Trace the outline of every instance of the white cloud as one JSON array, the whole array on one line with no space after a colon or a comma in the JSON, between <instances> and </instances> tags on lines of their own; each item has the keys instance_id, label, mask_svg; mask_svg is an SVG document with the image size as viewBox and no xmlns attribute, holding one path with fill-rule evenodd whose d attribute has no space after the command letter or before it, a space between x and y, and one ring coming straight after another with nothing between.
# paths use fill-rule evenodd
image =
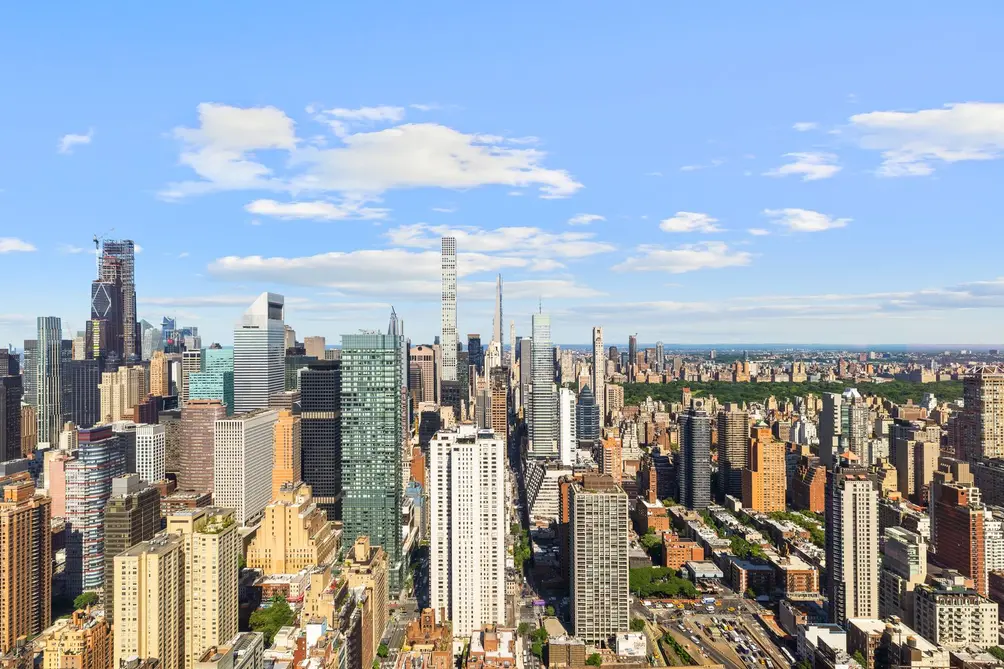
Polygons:
<instances>
[{"instance_id":1,"label":"white cloud","mask_svg":"<svg viewBox=\"0 0 1004 669\"><path fill-rule=\"evenodd\" d=\"M795 152L784 154L784 157L793 159L789 163L765 172L765 176L782 177L792 175L801 175L803 181L811 181L829 178L833 176L843 168L835 163L838 157L833 154L821 152Z\"/></svg>"},{"instance_id":2,"label":"white cloud","mask_svg":"<svg viewBox=\"0 0 1004 669\"><path fill-rule=\"evenodd\" d=\"M710 160L708 164L693 164L681 166L679 169L684 172L688 172L715 168L725 164L726 160L719 158Z\"/></svg>"},{"instance_id":3,"label":"white cloud","mask_svg":"<svg viewBox=\"0 0 1004 669\"><path fill-rule=\"evenodd\" d=\"M439 213L455 213L457 210L457 208L443 207L432 207L432 211Z\"/></svg>"},{"instance_id":4,"label":"white cloud","mask_svg":"<svg viewBox=\"0 0 1004 669\"><path fill-rule=\"evenodd\" d=\"M761 228L750 228L746 231L751 235L756 236L766 236L770 234L769 230Z\"/></svg>"},{"instance_id":5,"label":"white cloud","mask_svg":"<svg viewBox=\"0 0 1004 669\"><path fill-rule=\"evenodd\" d=\"M834 218L828 215L815 211L797 208L786 208L784 209L766 209L763 213L776 225L785 227L794 232L817 232L832 229L845 227L853 219L847 218Z\"/></svg>"},{"instance_id":6,"label":"white cloud","mask_svg":"<svg viewBox=\"0 0 1004 669\"><path fill-rule=\"evenodd\" d=\"M92 248L83 247L67 244L61 244L58 248L58 252L65 254L79 254L83 253L96 254L96 249Z\"/></svg>"},{"instance_id":7,"label":"white cloud","mask_svg":"<svg viewBox=\"0 0 1004 669\"><path fill-rule=\"evenodd\" d=\"M160 194L167 200L222 190L267 190L291 192L295 194L335 192L370 200L387 190L411 188L439 188L464 189L493 185L521 188L537 187L542 198L560 198L570 196L583 186L566 171L542 166L547 154L539 149L519 146L510 139L493 135L464 133L436 123L409 123L370 132L350 133L346 125L338 136L342 145L326 148L309 145L297 139L293 120L276 107L245 108L205 103L199 105L199 128L176 128L173 135L184 143L179 163L192 169L200 179L170 184ZM343 114L388 119L387 111L335 110ZM265 165L266 156L258 153L274 149L287 154L275 162L282 170ZM359 122L328 116L339 124Z\"/></svg>"},{"instance_id":8,"label":"white cloud","mask_svg":"<svg viewBox=\"0 0 1004 669\"><path fill-rule=\"evenodd\" d=\"M276 217L285 220L299 219L322 220L335 220L358 219L368 220L386 218L389 209L368 207L359 200L346 199L339 203L326 201L280 202L269 199L260 199L251 202L244 207L246 211L255 215Z\"/></svg>"},{"instance_id":9,"label":"white cloud","mask_svg":"<svg viewBox=\"0 0 1004 669\"><path fill-rule=\"evenodd\" d=\"M1004 103L967 102L946 105L942 108L920 110L915 112L879 111L852 115L850 119L851 126L859 133L861 147L881 152L883 161L877 171L878 176L893 177L930 175L938 162L951 163L970 160L992 160L1004 157Z\"/></svg>"},{"instance_id":10,"label":"white cloud","mask_svg":"<svg viewBox=\"0 0 1004 669\"><path fill-rule=\"evenodd\" d=\"M721 232L722 228L716 224L718 220L705 213L680 211L672 217L665 219L660 222L660 229L666 232L674 233L697 232L710 233Z\"/></svg>"},{"instance_id":11,"label":"white cloud","mask_svg":"<svg viewBox=\"0 0 1004 669\"><path fill-rule=\"evenodd\" d=\"M414 103L409 105L409 107L416 110L425 112L438 110L442 108L441 106L435 103Z\"/></svg>"},{"instance_id":12,"label":"white cloud","mask_svg":"<svg viewBox=\"0 0 1004 669\"><path fill-rule=\"evenodd\" d=\"M593 214L580 213L568 219L567 223L570 225L587 225L593 222L602 221L606 221L605 216Z\"/></svg>"},{"instance_id":13,"label":"white cloud","mask_svg":"<svg viewBox=\"0 0 1004 669\"><path fill-rule=\"evenodd\" d=\"M190 252L185 251L178 254L178 258L180 259L182 258L186 258L190 256Z\"/></svg>"},{"instance_id":14,"label":"white cloud","mask_svg":"<svg viewBox=\"0 0 1004 669\"><path fill-rule=\"evenodd\" d=\"M660 171L653 171L645 174L645 176L657 177L661 177L665 175Z\"/></svg>"},{"instance_id":15,"label":"white cloud","mask_svg":"<svg viewBox=\"0 0 1004 669\"><path fill-rule=\"evenodd\" d=\"M793 129L799 132L804 132L812 130L818 128L818 123L814 122L797 122L793 124Z\"/></svg>"},{"instance_id":16,"label":"white cloud","mask_svg":"<svg viewBox=\"0 0 1004 669\"><path fill-rule=\"evenodd\" d=\"M748 265L753 257L751 253L730 250L725 242L709 241L695 244L685 245L671 249L650 245L639 246L637 250L639 255L630 257L612 268L617 271L660 271L677 274L706 269L715 269Z\"/></svg>"},{"instance_id":17,"label":"white cloud","mask_svg":"<svg viewBox=\"0 0 1004 669\"><path fill-rule=\"evenodd\" d=\"M403 107L391 106L374 106L370 107L363 107L355 109L338 108L326 110L325 113L338 118L348 120L377 122L382 121L393 122L402 120L405 115L405 111Z\"/></svg>"},{"instance_id":18,"label":"white cloud","mask_svg":"<svg viewBox=\"0 0 1004 669\"><path fill-rule=\"evenodd\" d=\"M18 238L10 237L0 237L0 253L17 252L32 252L37 250L35 246Z\"/></svg>"},{"instance_id":19,"label":"white cloud","mask_svg":"<svg viewBox=\"0 0 1004 669\"><path fill-rule=\"evenodd\" d=\"M143 252L144 251L144 247L143 247L138 243L134 243L134 253L139 254Z\"/></svg>"},{"instance_id":20,"label":"white cloud","mask_svg":"<svg viewBox=\"0 0 1004 669\"><path fill-rule=\"evenodd\" d=\"M62 136L58 144L58 152L62 154L69 154L73 152L74 147L83 145L87 145L92 142L94 135L94 129L90 128L86 134L67 134Z\"/></svg>"},{"instance_id":21,"label":"white cloud","mask_svg":"<svg viewBox=\"0 0 1004 669\"><path fill-rule=\"evenodd\" d=\"M499 253L515 256L522 255L546 257L580 258L615 250L612 244L595 240L595 233L585 232L569 232L551 233L535 227L503 227L489 230L473 227L459 227L441 226L419 223L394 228L387 232L387 237L393 246L416 248L439 249L442 236L452 236L456 238L458 248L474 252Z\"/></svg>"}]
</instances>

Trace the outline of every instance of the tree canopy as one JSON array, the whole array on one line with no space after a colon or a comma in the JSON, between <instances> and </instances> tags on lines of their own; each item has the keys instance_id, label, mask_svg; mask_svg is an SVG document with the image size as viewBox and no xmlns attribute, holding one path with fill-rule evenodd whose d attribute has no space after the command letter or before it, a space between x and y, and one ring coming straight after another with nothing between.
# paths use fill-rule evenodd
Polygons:
<instances>
[{"instance_id":1,"label":"tree canopy","mask_svg":"<svg viewBox=\"0 0 1004 669\"><path fill-rule=\"evenodd\" d=\"M637 595L643 597L651 597L672 598L676 597L693 598L697 596L697 590L691 582L678 576L676 570L662 567L643 567L630 569L629 576L630 590Z\"/></svg>"},{"instance_id":2,"label":"tree canopy","mask_svg":"<svg viewBox=\"0 0 1004 669\"><path fill-rule=\"evenodd\" d=\"M271 645L275 635L281 627L294 623L295 615L285 598L281 595L275 595L270 601L270 605L266 608L261 608L253 612L250 618L250 626L253 631L264 633L266 646Z\"/></svg>"}]
</instances>

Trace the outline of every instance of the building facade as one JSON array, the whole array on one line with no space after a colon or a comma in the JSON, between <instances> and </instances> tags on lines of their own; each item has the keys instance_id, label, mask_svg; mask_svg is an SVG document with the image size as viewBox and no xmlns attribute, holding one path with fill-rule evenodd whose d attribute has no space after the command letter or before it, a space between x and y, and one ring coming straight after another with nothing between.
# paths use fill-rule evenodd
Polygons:
<instances>
[{"instance_id":1,"label":"building facade","mask_svg":"<svg viewBox=\"0 0 1004 669\"><path fill-rule=\"evenodd\" d=\"M212 494L214 490L214 472L215 428L217 421L227 418L226 407L218 400L192 400L181 410L178 433L178 488Z\"/></svg>"},{"instance_id":2,"label":"building facade","mask_svg":"<svg viewBox=\"0 0 1004 669\"><path fill-rule=\"evenodd\" d=\"M260 409L218 420L215 426L214 441L214 454L213 495L215 504L234 510L237 522L243 525L250 525L260 517L270 500L275 432L278 410Z\"/></svg>"},{"instance_id":3,"label":"building facade","mask_svg":"<svg viewBox=\"0 0 1004 669\"><path fill-rule=\"evenodd\" d=\"M826 547L827 587L833 621L841 625L847 618L873 618L879 615L878 584L879 580L878 517L878 495L865 469L839 465L829 476L826 494Z\"/></svg>"},{"instance_id":4,"label":"building facade","mask_svg":"<svg viewBox=\"0 0 1004 669\"><path fill-rule=\"evenodd\" d=\"M549 315L535 312L532 316L531 375L531 385L527 421L529 429L529 456L535 458L554 458L558 456L556 410L557 412L557 396L554 383L554 354L551 340Z\"/></svg>"},{"instance_id":5,"label":"building facade","mask_svg":"<svg viewBox=\"0 0 1004 669\"><path fill-rule=\"evenodd\" d=\"M161 528L160 495L156 488L148 485L135 474L130 474L113 479L111 496L108 501L104 514L105 540L104 608L108 622L113 623L115 619L115 597L117 592L114 586L114 561L116 556L139 543L153 538Z\"/></svg>"},{"instance_id":6,"label":"building facade","mask_svg":"<svg viewBox=\"0 0 1004 669\"><path fill-rule=\"evenodd\" d=\"M300 422L301 458L302 479L311 486L316 504L325 509L332 520L341 518L342 472L342 413L341 409L342 369L340 361L320 361L310 364L300 375L301 409Z\"/></svg>"},{"instance_id":7,"label":"building facade","mask_svg":"<svg viewBox=\"0 0 1004 669\"><path fill-rule=\"evenodd\" d=\"M678 454L677 477L677 486L681 503L689 509L706 509L711 500L710 487L711 483L710 460L711 432L711 419L702 399L693 399L690 408L679 417L680 450Z\"/></svg>"},{"instance_id":8,"label":"building facade","mask_svg":"<svg viewBox=\"0 0 1004 669\"><path fill-rule=\"evenodd\" d=\"M326 513L315 505L310 486L302 482L282 484L271 503L266 506L263 519L248 550L247 559L248 568L261 570L266 574L294 574L304 569L330 563L339 553L341 533L327 517Z\"/></svg>"},{"instance_id":9,"label":"building facade","mask_svg":"<svg viewBox=\"0 0 1004 669\"><path fill-rule=\"evenodd\" d=\"M233 354L234 362L234 413L243 413L268 407L269 397L284 390L285 356L284 299L282 295L267 292L261 294L244 313L240 322L235 325Z\"/></svg>"}]
</instances>

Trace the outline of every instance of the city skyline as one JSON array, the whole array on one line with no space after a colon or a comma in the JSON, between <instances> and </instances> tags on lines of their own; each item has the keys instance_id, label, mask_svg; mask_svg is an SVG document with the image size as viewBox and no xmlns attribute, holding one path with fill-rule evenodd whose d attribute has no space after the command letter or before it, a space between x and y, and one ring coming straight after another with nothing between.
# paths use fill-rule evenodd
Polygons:
<instances>
[{"instance_id":1,"label":"city skyline","mask_svg":"<svg viewBox=\"0 0 1004 669\"><path fill-rule=\"evenodd\" d=\"M288 323L335 341L338 334L381 323L393 303L415 341L431 342L438 329L438 239L455 235L458 247L458 332L491 332L496 273L505 278L506 315L523 335L540 299L554 320L554 341L588 343L589 328L602 323L608 342L622 340L643 322L640 340L690 343L997 344L1004 321L1004 286L994 253L1001 234L993 224L1004 141L1004 105L989 78L971 64L998 61L1004 48L991 39L1001 8L980 3L962 17L938 7L903 13L870 6L867 25L842 8L812 7L793 12L737 7L724 17L704 7L646 4L612 17L596 7L579 7L572 25L561 5L497 13L459 5L437 22L412 9L378 20L371 8L327 9L255 7L238 38L219 34L225 15L203 7L190 16L149 7L126 16L72 10L45 22L25 7L10 11L0 57L34 64L11 75L10 95L34 102L0 111L5 160L0 164L0 264L24 280L0 313L0 342L30 339L36 315L58 316L69 331L83 330L94 271L91 235L136 240L136 316L157 324L165 314L200 327L206 339L229 344L230 326L253 296L266 291L287 295ZM132 67L106 67L111 42L131 49ZM206 29L217 37L191 53L169 48L175 38L197 42ZM360 61L354 68L307 67L305 63ZM265 54L253 46L272 41L282 46ZM913 46L943 44L937 54ZM297 39L275 36L295 26ZM73 40L56 38L72 25Z\"/></svg>"}]
</instances>

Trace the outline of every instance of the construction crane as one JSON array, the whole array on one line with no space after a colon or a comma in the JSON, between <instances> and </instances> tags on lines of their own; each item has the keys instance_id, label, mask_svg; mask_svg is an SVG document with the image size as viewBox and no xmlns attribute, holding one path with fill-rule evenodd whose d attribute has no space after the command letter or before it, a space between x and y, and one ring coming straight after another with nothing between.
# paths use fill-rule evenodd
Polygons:
<instances>
[{"instance_id":1,"label":"construction crane","mask_svg":"<svg viewBox=\"0 0 1004 669\"><path fill-rule=\"evenodd\" d=\"M93 241L95 248L97 278L101 280L101 264L100 245L115 228L114 227L100 234L94 234Z\"/></svg>"}]
</instances>

